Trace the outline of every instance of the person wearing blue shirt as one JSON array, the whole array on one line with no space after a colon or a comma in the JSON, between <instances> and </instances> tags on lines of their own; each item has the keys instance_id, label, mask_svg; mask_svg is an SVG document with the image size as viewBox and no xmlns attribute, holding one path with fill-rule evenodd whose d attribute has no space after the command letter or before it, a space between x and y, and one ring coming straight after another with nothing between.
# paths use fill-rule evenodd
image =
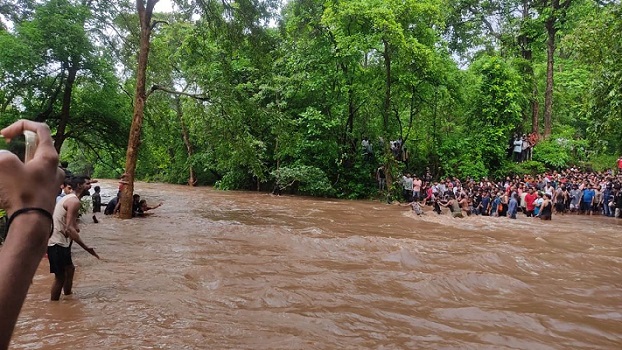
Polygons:
<instances>
[{"instance_id":1,"label":"person wearing blue shirt","mask_svg":"<svg viewBox=\"0 0 622 350\"><path fill-rule=\"evenodd\" d=\"M591 216L592 214L592 208L595 195L594 187L593 185L589 185L584 189L582 198L581 203L581 212L586 214L588 211Z\"/></svg>"}]
</instances>

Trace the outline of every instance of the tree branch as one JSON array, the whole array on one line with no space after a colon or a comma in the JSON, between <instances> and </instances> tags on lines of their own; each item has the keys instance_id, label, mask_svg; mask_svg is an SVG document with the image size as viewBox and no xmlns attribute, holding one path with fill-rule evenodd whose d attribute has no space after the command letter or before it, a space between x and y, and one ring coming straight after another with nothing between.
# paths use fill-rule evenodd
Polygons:
<instances>
[{"instance_id":1,"label":"tree branch","mask_svg":"<svg viewBox=\"0 0 622 350\"><path fill-rule=\"evenodd\" d=\"M198 100L205 101L209 101L212 99L208 96L203 94L195 94L187 93L183 91L177 91L173 89L165 87L158 85L153 85L149 91L146 95L146 99L154 92L158 90L168 93L176 95L180 95L190 97Z\"/></svg>"},{"instance_id":2,"label":"tree branch","mask_svg":"<svg viewBox=\"0 0 622 350\"><path fill-rule=\"evenodd\" d=\"M166 25L170 24L166 21L162 20L156 20L152 22L151 26L151 30L153 30L157 24L168 24Z\"/></svg>"},{"instance_id":3,"label":"tree branch","mask_svg":"<svg viewBox=\"0 0 622 350\"><path fill-rule=\"evenodd\" d=\"M147 18L151 18L153 11L153 10L155 6L159 0L147 0L147 3L145 11Z\"/></svg>"}]
</instances>

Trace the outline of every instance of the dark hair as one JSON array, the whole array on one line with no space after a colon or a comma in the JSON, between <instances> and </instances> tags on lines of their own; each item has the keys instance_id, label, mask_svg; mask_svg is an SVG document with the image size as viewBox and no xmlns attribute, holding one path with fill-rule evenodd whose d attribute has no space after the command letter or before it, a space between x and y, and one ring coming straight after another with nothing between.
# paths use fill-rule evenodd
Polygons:
<instances>
[{"instance_id":1,"label":"dark hair","mask_svg":"<svg viewBox=\"0 0 622 350\"><path fill-rule=\"evenodd\" d=\"M94 189L95 192L100 192L100 186L95 186Z\"/></svg>"},{"instance_id":2,"label":"dark hair","mask_svg":"<svg viewBox=\"0 0 622 350\"><path fill-rule=\"evenodd\" d=\"M71 186L73 190L77 189L80 186L85 184L86 182L86 178L82 176L74 176L67 179L66 178L66 183L70 186Z\"/></svg>"}]
</instances>

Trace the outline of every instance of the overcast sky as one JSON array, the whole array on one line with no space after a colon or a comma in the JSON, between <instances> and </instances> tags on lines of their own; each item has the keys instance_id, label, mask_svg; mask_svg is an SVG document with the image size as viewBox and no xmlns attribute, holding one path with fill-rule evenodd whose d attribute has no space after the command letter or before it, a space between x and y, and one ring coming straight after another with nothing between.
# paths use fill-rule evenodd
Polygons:
<instances>
[{"instance_id":1,"label":"overcast sky","mask_svg":"<svg viewBox=\"0 0 622 350\"><path fill-rule=\"evenodd\" d=\"M171 12L173 4L172 5L172 0L160 0L156 5L154 9L155 12Z\"/></svg>"}]
</instances>

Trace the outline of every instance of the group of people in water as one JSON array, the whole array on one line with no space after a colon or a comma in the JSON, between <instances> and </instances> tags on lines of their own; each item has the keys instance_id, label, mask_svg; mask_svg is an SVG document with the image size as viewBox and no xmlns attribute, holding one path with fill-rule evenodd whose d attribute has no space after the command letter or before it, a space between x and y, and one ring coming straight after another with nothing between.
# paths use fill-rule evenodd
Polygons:
<instances>
[{"instance_id":1,"label":"group of people in water","mask_svg":"<svg viewBox=\"0 0 622 350\"><path fill-rule=\"evenodd\" d=\"M448 208L452 216L460 218L472 215L516 218L519 211L528 217L537 217L543 220L551 220L553 213L558 214L572 213L589 215L598 214L610 217L622 218L622 173L615 174L610 170L603 172L586 171L573 167L560 171L554 171L534 176L509 176L500 181L493 181L487 178L477 181L473 179L460 180L454 177L443 178L438 181L428 180L406 174L402 177L403 195L405 200L417 214L424 214L423 206L431 206L436 213L441 214L444 208Z\"/></svg>"},{"instance_id":2,"label":"group of people in water","mask_svg":"<svg viewBox=\"0 0 622 350\"><path fill-rule=\"evenodd\" d=\"M119 181L118 191L116 197L112 198L108 203L104 204L101 203L101 198L99 195L96 197L92 196L93 200L93 213L101 212L101 207L104 206L104 215L110 215L119 214L121 202L120 200L123 188L128 184L127 179L127 174L124 173L121 177ZM133 194L132 207L132 217L147 215L147 212L153 209L159 208L163 203L161 202L154 206L149 206L146 200L142 199L139 194ZM96 187L96 194L100 193Z\"/></svg>"},{"instance_id":3,"label":"group of people in water","mask_svg":"<svg viewBox=\"0 0 622 350\"><path fill-rule=\"evenodd\" d=\"M76 176L69 171L66 167L67 162L61 162L61 169L66 173L65 180L61 186L60 191L57 197L57 202L70 192L71 187L70 183L73 178L82 178L86 181L87 185L80 197L91 196L93 219L94 223L99 223L95 213L101 213L104 206L104 215L109 215L118 214L120 210L120 199L123 188L127 183L127 174L123 174L120 179L117 195L106 203L102 202L101 190L100 186L93 187L94 193L90 194L91 184L99 182L87 176ZM160 207L163 203L161 202L154 206L149 206L146 200L141 198L139 194L133 194L132 209L132 217L143 216L149 211Z\"/></svg>"},{"instance_id":4,"label":"group of people in water","mask_svg":"<svg viewBox=\"0 0 622 350\"><path fill-rule=\"evenodd\" d=\"M93 207L93 222L98 223L96 213L100 212L103 205L100 186L94 186L94 194L90 194L91 185L98 182L87 176L76 176L67 169L66 164L61 164L61 169L65 174L65 178L60 187L60 191L56 199L56 204L52 214L54 226L48 242L47 255L50 266L50 270L55 276L51 291L51 300L59 300L62 292L66 295L72 295L73 278L75 270L71 255L71 247L74 242L90 254L99 259L99 255L83 241L80 235L79 221L78 219L81 215L82 201L84 197L91 196ZM141 200L139 194L134 194L133 203L133 210L134 216L144 215L146 211L160 207L161 203L154 207L149 207L145 200ZM112 214L118 211L122 186L127 184L125 173L119 182L119 191L116 197L107 204L105 214Z\"/></svg>"}]
</instances>

